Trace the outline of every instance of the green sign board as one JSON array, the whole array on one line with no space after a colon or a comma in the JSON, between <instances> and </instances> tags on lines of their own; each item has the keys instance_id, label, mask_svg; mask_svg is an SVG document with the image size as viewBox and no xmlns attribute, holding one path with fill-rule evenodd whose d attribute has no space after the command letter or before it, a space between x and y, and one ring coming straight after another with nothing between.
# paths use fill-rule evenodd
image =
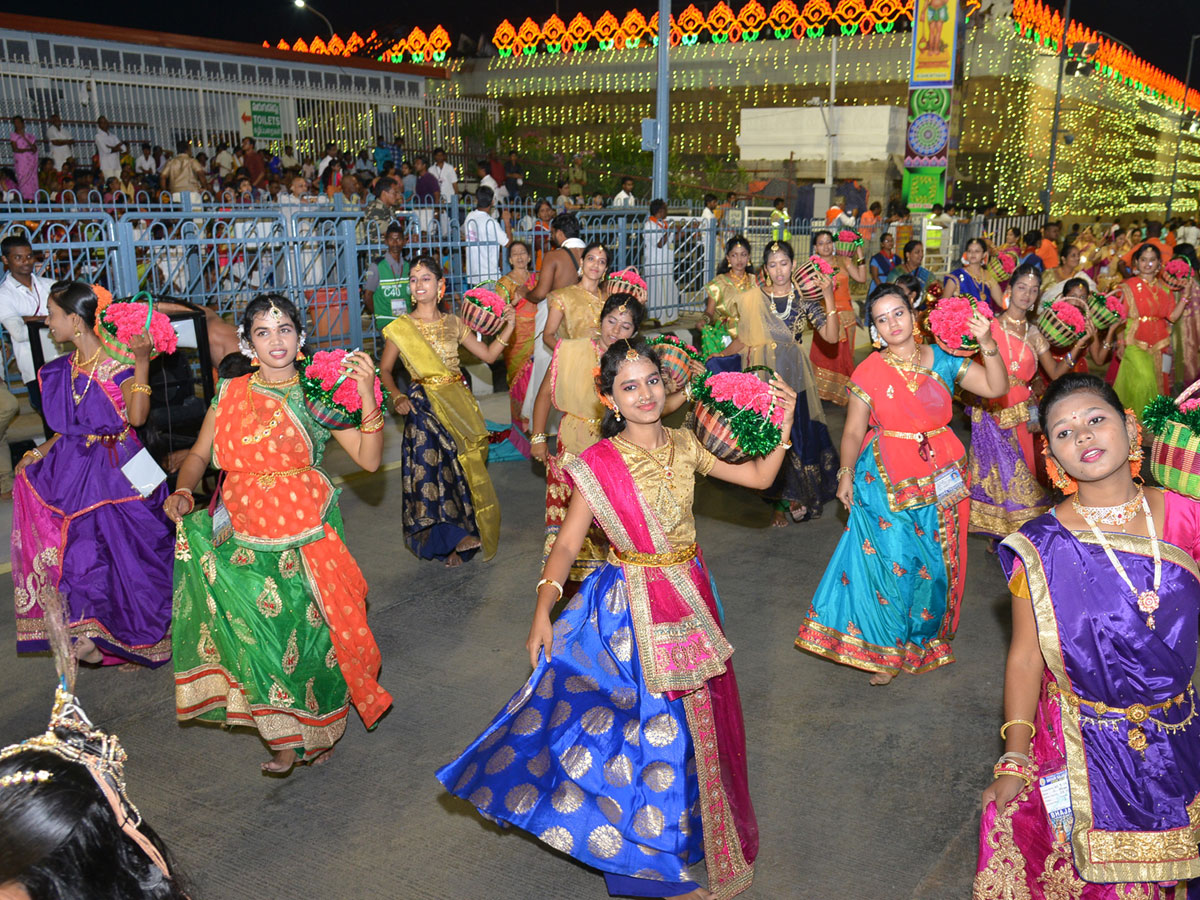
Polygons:
<instances>
[{"instance_id":1,"label":"green sign board","mask_svg":"<svg viewBox=\"0 0 1200 900\"><path fill-rule=\"evenodd\" d=\"M238 104L239 133L244 137L251 137L256 139L275 140L282 139L282 121L280 107L280 101L252 99L239 99Z\"/></svg>"}]
</instances>

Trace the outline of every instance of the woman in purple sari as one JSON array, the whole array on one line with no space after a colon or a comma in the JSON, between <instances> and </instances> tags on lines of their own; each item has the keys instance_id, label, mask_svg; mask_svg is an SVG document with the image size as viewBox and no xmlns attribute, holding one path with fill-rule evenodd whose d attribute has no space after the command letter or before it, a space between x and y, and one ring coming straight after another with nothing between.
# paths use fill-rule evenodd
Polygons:
<instances>
[{"instance_id":1,"label":"woman in purple sari","mask_svg":"<svg viewBox=\"0 0 1200 900\"><path fill-rule=\"evenodd\" d=\"M1200 730L1193 686L1200 605L1200 503L1176 493L1144 488L1134 480L1142 454L1135 415L1122 407L1112 388L1094 376L1068 373L1049 386L1043 402L1051 476L1069 498L1003 541L999 551L1013 599L1013 637L1007 660L1002 735L1006 751L994 767L995 781L986 789L974 899L1021 898L1104 900L1130 897L1183 900L1181 881L1200 878Z\"/></svg>"},{"instance_id":2,"label":"woman in purple sari","mask_svg":"<svg viewBox=\"0 0 1200 900\"><path fill-rule=\"evenodd\" d=\"M121 470L143 447L131 428L144 422L149 412L148 368L151 348L149 334L138 335L129 343L137 362L132 366L106 355L96 334L98 295L108 291L79 282L58 282L49 294L47 325L55 342L74 344L74 352L46 363L38 373L45 420L56 434L26 455L17 466L13 503L12 560L19 652L49 650L46 617L65 604L76 656L85 662L111 664L132 662L155 667L169 660L174 530L162 509L168 491L162 483L144 498Z\"/></svg>"},{"instance_id":3,"label":"woman in purple sari","mask_svg":"<svg viewBox=\"0 0 1200 900\"><path fill-rule=\"evenodd\" d=\"M524 829L552 847L604 873L610 895L724 900L750 887L758 845L757 827L748 788L742 711L714 587L697 546L692 504L696 473L761 490L771 484L785 457L787 443L758 459L734 465L716 459L690 430L665 429L661 421L666 395L658 359L642 340L617 340L601 357L599 389L606 408L601 439L564 467L575 488L568 511L537 587L537 605L527 644L534 673L486 729L437 776L448 790L475 805L485 816ZM549 617L595 516L612 544L608 563L593 571L553 626ZM787 411L781 433L789 435L797 396L776 375L773 401ZM688 867L704 857L708 871L708 890L690 880Z\"/></svg>"}]
</instances>

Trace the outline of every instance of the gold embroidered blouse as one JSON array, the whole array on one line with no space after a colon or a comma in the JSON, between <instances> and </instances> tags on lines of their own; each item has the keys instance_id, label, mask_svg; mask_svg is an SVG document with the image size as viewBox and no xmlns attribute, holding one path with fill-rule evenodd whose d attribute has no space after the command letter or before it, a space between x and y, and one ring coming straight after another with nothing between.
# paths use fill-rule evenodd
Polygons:
<instances>
[{"instance_id":1,"label":"gold embroidered blouse","mask_svg":"<svg viewBox=\"0 0 1200 900\"><path fill-rule=\"evenodd\" d=\"M696 535L693 505L695 474L708 475L717 458L704 447L690 429L666 429L670 443L657 450L645 450L617 436L612 443L620 453L643 497L667 533L672 548L681 548L695 543ZM666 476L669 468L672 477Z\"/></svg>"},{"instance_id":2,"label":"gold embroidered blouse","mask_svg":"<svg viewBox=\"0 0 1200 900\"><path fill-rule=\"evenodd\" d=\"M600 313L603 307L603 300L578 285L572 285L549 293L547 300L551 307L560 310L564 315L557 335L562 339L590 338L598 332Z\"/></svg>"},{"instance_id":3,"label":"gold embroidered blouse","mask_svg":"<svg viewBox=\"0 0 1200 900\"><path fill-rule=\"evenodd\" d=\"M441 360L454 375L461 375L458 349L461 340L469 330L463 321L456 316L448 314L433 322L427 322L411 317L413 323L424 338L433 348Z\"/></svg>"}]
</instances>

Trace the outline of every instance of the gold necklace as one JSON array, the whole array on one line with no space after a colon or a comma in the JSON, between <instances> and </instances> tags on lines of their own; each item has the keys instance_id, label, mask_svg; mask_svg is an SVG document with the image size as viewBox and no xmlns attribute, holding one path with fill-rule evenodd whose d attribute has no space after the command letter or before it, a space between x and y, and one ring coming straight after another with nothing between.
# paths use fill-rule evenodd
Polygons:
<instances>
[{"instance_id":1,"label":"gold necklace","mask_svg":"<svg viewBox=\"0 0 1200 900\"><path fill-rule=\"evenodd\" d=\"M299 373L280 381L269 381L262 378L258 370L251 374L247 388L246 406L248 414L243 423L252 429L240 438L242 445L258 443L269 437L282 421L286 404L282 399L276 401L276 407L266 424L260 418L254 406L252 385L274 389L287 390L299 383Z\"/></svg>"},{"instance_id":2,"label":"gold necklace","mask_svg":"<svg viewBox=\"0 0 1200 900\"><path fill-rule=\"evenodd\" d=\"M70 387L76 407L83 401L93 381L100 362L99 357L103 348L101 346L91 357L81 363L79 361L80 352L77 347L71 357L72 376L70 380ZM75 387L75 377L79 374L85 374L88 380L82 393L77 393ZM84 372L84 367L91 365L91 372Z\"/></svg>"},{"instance_id":3,"label":"gold necklace","mask_svg":"<svg viewBox=\"0 0 1200 900\"><path fill-rule=\"evenodd\" d=\"M889 347L885 353L885 358L902 376L910 393L916 393L919 388L920 372L915 371L921 354L921 347L918 346L911 357L906 360Z\"/></svg>"},{"instance_id":4,"label":"gold necklace","mask_svg":"<svg viewBox=\"0 0 1200 900\"><path fill-rule=\"evenodd\" d=\"M1144 494L1142 486L1138 485L1135 495L1128 501L1114 506L1100 507L1090 507L1081 505L1077 492L1072 495L1072 505L1076 513L1089 522L1093 521L1109 525L1124 525L1135 518L1139 510Z\"/></svg>"},{"instance_id":5,"label":"gold necklace","mask_svg":"<svg viewBox=\"0 0 1200 900\"><path fill-rule=\"evenodd\" d=\"M666 445L669 449L668 458L665 464L658 459L655 450L648 449L619 436L614 439L623 445L633 449L653 461L659 469L661 469L668 481L673 480L674 476L675 445L668 432L666 438ZM657 450L664 449L660 446Z\"/></svg>"},{"instance_id":6,"label":"gold necklace","mask_svg":"<svg viewBox=\"0 0 1200 900\"><path fill-rule=\"evenodd\" d=\"M277 389L286 389L299 383L300 377L299 373L296 373L292 376L286 379L276 381L268 380L262 377L260 368L251 374L251 382L259 386L267 387Z\"/></svg>"},{"instance_id":7,"label":"gold necklace","mask_svg":"<svg viewBox=\"0 0 1200 900\"><path fill-rule=\"evenodd\" d=\"M1008 316L1000 316L998 320L999 325L1005 336L1005 347L1008 352L1009 361L1008 366L1011 373L1015 375L1020 369L1020 350L1014 352L1011 338L1016 337L1023 343L1027 343L1029 325L1028 320L1022 320L1025 328L1019 336L1010 331L1006 324Z\"/></svg>"},{"instance_id":8,"label":"gold necklace","mask_svg":"<svg viewBox=\"0 0 1200 900\"><path fill-rule=\"evenodd\" d=\"M732 271L727 274L731 282L738 291L744 292L751 286L753 279L748 271L744 271L740 277L735 276Z\"/></svg>"},{"instance_id":9,"label":"gold necklace","mask_svg":"<svg viewBox=\"0 0 1200 900\"><path fill-rule=\"evenodd\" d=\"M1155 611L1160 607L1160 598L1158 592L1161 583L1162 561L1159 543L1155 526L1147 498L1139 486L1139 494L1151 542L1152 553L1154 561L1154 580L1153 587L1139 592L1134 586L1126 571L1093 520L1084 515L1086 522L1108 557L1109 560L1134 595L1138 609L1147 615L1147 624L1150 629L1155 629ZM1076 506L1077 512L1088 508ZM1112 510L1117 508L1100 508Z\"/></svg>"}]
</instances>

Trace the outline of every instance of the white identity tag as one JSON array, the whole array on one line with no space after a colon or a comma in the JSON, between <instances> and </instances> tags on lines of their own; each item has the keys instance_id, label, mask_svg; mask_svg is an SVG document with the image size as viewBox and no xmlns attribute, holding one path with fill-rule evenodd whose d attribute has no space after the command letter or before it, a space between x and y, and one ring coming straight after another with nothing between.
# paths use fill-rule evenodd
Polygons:
<instances>
[{"instance_id":1,"label":"white identity tag","mask_svg":"<svg viewBox=\"0 0 1200 900\"><path fill-rule=\"evenodd\" d=\"M1056 841L1064 844L1069 840L1074 822L1073 811L1070 798L1070 792L1066 769L1064 768L1039 778L1039 789Z\"/></svg>"},{"instance_id":2,"label":"white identity tag","mask_svg":"<svg viewBox=\"0 0 1200 900\"><path fill-rule=\"evenodd\" d=\"M234 534L231 516L222 500L218 500L212 515L212 543L214 547L219 546Z\"/></svg>"},{"instance_id":3,"label":"white identity tag","mask_svg":"<svg viewBox=\"0 0 1200 900\"><path fill-rule=\"evenodd\" d=\"M393 316L398 317L408 313L407 301L402 298L391 299L391 310Z\"/></svg>"},{"instance_id":4,"label":"white identity tag","mask_svg":"<svg viewBox=\"0 0 1200 900\"><path fill-rule=\"evenodd\" d=\"M938 505L945 506L951 505L966 497L968 493L961 474L957 466L951 466L938 473L935 477L934 485Z\"/></svg>"},{"instance_id":5,"label":"white identity tag","mask_svg":"<svg viewBox=\"0 0 1200 900\"><path fill-rule=\"evenodd\" d=\"M166 478L166 473L159 467L147 449L143 447L120 468L134 490L144 498L149 496Z\"/></svg>"}]
</instances>

